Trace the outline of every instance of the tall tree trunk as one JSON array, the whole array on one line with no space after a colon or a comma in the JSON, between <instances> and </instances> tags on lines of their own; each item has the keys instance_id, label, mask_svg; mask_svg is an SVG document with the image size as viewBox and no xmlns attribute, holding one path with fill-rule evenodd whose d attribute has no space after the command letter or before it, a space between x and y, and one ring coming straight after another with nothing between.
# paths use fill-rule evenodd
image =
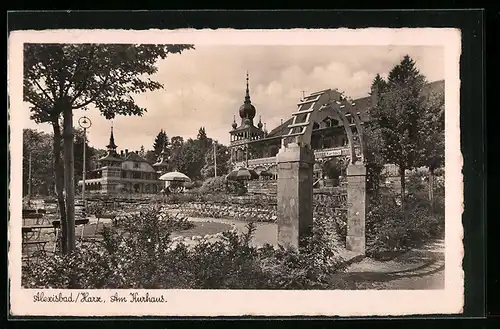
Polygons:
<instances>
[{"instance_id":1,"label":"tall tree trunk","mask_svg":"<svg viewBox=\"0 0 500 329\"><path fill-rule=\"evenodd\" d=\"M406 195L405 191L406 187L405 180L405 172L406 168L405 167L400 165L399 168L400 177L401 191L401 205L405 220L406 220L407 215L406 212Z\"/></svg>"},{"instance_id":2,"label":"tall tree trunk","mask_svg":"<svg viewBox=\"0 0 500 329\"><path fill-rule=\"evenodd\" d=\"M430 204L429 211L431 215L434 213L434 179L435 177L434 172L434 168L429 168L429 188L428 192L429 200Z\"/></svg>"},{"instance_id":3,"label":"tall tree trunk","mask_svg":"<svg viewBox=\"0 0 500 329\"><path fill-rule=\"evenodd\" d=\"M69 103L63 103L63 129L64 151L64 181L66 196L67 233L67 249L70 254L75 248L75 207L74 200L75 196L74 171L74 151L73 120L73 116L72 109Z\"/></svg>"},{"instance_id":4,"label":"tall tree trunk","mask_svg":"<svg viewBox=\"0 0 500 329\"><path fill-rule=\"evenodd\" d=\"M58 205L60 214L61 226L61 244L63 253L67 253L67 236L66 234L67 230L66 211L64 193L63 195L64 187L64 167L61 158L61 144L62 138L59 123L57 120L52 123L54 133L53 146L53 156L55 179L55 188Z\"/></svg>"}]
</instances>

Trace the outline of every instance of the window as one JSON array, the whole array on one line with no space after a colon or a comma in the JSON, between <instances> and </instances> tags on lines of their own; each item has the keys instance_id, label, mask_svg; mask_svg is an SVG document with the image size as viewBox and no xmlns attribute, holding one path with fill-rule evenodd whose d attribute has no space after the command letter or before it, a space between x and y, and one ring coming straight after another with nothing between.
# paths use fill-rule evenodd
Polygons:
<instances>
[{"instance_id":1,"label":"window","mask_svg":"<svg viewBox=\"0 0 500 329\"><path fill-rule=\"evenodd\" d=\"M140 168L140 164L138 163L134 163L134 167L135 169Z\"/></svg>"}]
</instances>

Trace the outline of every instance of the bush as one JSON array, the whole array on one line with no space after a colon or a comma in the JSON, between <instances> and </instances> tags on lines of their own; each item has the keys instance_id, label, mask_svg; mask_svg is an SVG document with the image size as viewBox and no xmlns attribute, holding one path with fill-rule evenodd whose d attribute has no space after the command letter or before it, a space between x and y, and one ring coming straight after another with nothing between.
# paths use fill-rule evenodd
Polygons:
<instances>
[{"instance_id":1,"label":"bush","mask_svg":"<svg viewBox=\"0 0 500 329\"><path fill-rule=\"evenodd\" d=\"M418 174L408 178L408 195L405 206L406 212L406 219L399 202L399 196L392 191L387 190L379 194L377 198L370 200L369 209L366 220L367 255L376 258L382 258L387 254L391 252L405 251L412 248L420 246L432 238L442 238L444 231L444 194L436 193L434 203L434 211L430 212L430 203L427 197L427 191L425 187L425 180L421 180L422 175Z\"/></svg>"},{"instance_id":2,"label":"bush","mask_svg":"<svg viewBox=\"0 0 500 329\"><path fill-rule=\"evenodd\" d=\"M227 187L226 181L224 177L212 177L207 179L206 179L200 189L200 192L209 193L220 193L225 192L227 191Z\"/></svg>"},{"instance_id":3,"label":"bush","mask_svg":"<svg viewBox=\"0 0 500 329\"><path fill-rule=\"evenodd\" d=\"M327 222L319 221L311 237L305 241L304 249L301 253L283 248L274 248L268 245L261 247L254 247L250 243L255 227L253 223L248 223L246 235L233 232L224 232L221 239L214 241L202 240L194 246L173 242L169 235L174 228L174 219L160 217L159 209L151 208L139 214L123 217L115 226L104 229L103 240L84 244L80 243L74 253L68 256L45 256L38 264L23 264L23 286L27 288L56 288L65 289L69 287L87 289L298 289L328 289L337 288L341 283L332 281L332 275L341 269L340 260L328 234L331 230Z\"/></svg>"}]
</instances>

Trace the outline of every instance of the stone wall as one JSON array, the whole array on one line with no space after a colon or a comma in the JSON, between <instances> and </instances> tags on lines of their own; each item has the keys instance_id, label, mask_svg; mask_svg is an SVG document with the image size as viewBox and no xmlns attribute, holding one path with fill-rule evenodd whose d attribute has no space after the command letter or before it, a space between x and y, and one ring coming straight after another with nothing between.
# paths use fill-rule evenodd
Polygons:
<instances>
[{"instance_id":1,"label":"stone wall","mask_svg":"<svg viewBox=\"0 0 500 329\"><path fill-rule=\"evenodd\" d=\"M167 203L164 208L179 212L186 216L192 217L233 219L242 221L275 222L277 219L277 206L276 199L267 195L230 196L226 195L218 197L214 195L205 195L195 199L176 200L176 203ZM319 189L314 193L313 198L314 216L320 216L333 217L344 220L347 203L344 190L331 188L329 189Z\"/></svg>"},{"instance_id":2,"label":"stone wall","mask_svg":"<svg viewBox=\"0 0 500 329\"><path fill-rule=\"evenodd\" d=\"M256 194L277 195L277 180L254 180L248 182L248 193L252 194ZM318 184L319 188L314 188L313 193L344 193L346 188L339 187L338 180L329 179L327 180L322 180L321 184Z\"/></svg>"},{"instance_id":3,"label":"stone wall","mask_svg":"<svg viewBox=\"0 0 500 329\"><path fill-rule=\"evenodd\" d=\"M275 180L253 180L248 182L248 193L252 193L273 194L274 196L277 192L277 181Z\"/></svg>"},{"instance_id":4,"label":"stone wall","mask_svg":"<svg viewBox=\"0 0 500 329\"><path fill-rule=\"evenodd\" d=\"M167 204L165 208L171 210L179 210L183 215L191 217L210 218L214 218L231 219L243 221L272 222L276 220L276 205L269 205L265 206L261 205L257 207L252 205L232 204L197 202L188 202L190 203L172 204Z\"/></svg>"}]
</instances>

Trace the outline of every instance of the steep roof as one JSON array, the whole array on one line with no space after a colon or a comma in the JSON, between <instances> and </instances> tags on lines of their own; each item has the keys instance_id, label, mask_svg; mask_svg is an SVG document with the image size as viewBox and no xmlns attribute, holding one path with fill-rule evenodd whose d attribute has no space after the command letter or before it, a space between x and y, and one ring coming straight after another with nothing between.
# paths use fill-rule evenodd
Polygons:
<instances>
[{"instance_id":1,"label":"steep roof","mask_svg":"<svg viewBox=\"0 0 500 329\"><path fill-rule=\"evenodd\" d=\"M281 124L269 132L267 137L271 137L280 136L284 134L287 127L287 126L291 124L293 120L293 118L289 118L289 119L285 121Z\"/></svg>"},{"instance_id":2,"label":"steep roof","mask_svg":"<svg viewBox=\"0 0 500 329\"><path fill-rule=\"evenodd\" d=\"M363 120L366 116L362 115L367 112L371 106L371 96L364 97L353 100L355 107L360 114ZM444 92L445 80L438 80L426 84L421 92L426 96L432 92ZM270 131L267 137L268 138L276 137L284 135L288 131L287 126L291 124L294 118L290 118L281 124Z\"/></svg>"},{"instance_id":3,"label":"steep roof","mask_svg":"<svg viewBox=\"0 0 500 329\"><path fill-rule=\"evenodd\" d=\"M98 159L98 161L109 161L120 162L123 160L118 157L116 157L112 154L108 152L105 156Z\"/></svg>"},{"instance_id":4,"label":"steep roof","mask_svg":"<svg viewBox=\"0 0 500 329\"><path fill-rule=\"evenodd\" d=\"M149 163L148 161L140 156L136 153L134 152L132 152L128 154L123 161L129 161L140 162L144 162Z\"/></svg>"},{"instance_id":5,"label":"steep roof","mask_svg":"<svg viewBox=\"0 0 500 329\"><path fill-rule=\"evenodd\" d=\"M445 86L445 80L438 80L426 84L423 89L423 94L427 96L430 92L443 92L444 94Z\"/></svg>"}]
</instances>

